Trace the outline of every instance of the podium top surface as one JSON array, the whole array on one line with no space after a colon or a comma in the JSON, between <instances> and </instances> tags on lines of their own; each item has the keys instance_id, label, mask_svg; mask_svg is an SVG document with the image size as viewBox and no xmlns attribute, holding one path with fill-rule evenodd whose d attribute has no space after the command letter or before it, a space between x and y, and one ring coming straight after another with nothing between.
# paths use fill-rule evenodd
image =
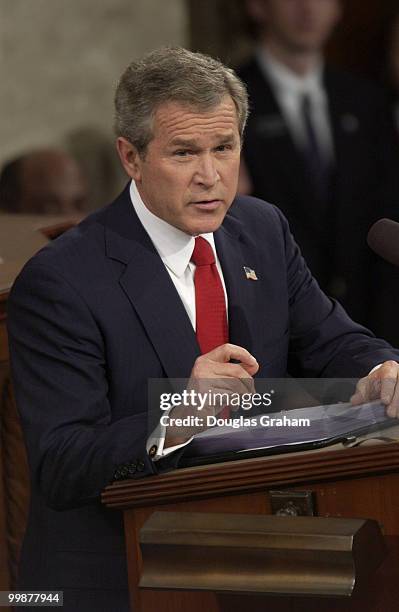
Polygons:
<instances>
[{"instance_id":1,"label":"podium top surface","mask_svg":"<svg viewBox=\"0 0 399 612\"><path fill-rule=\"evenodd\" d=\"M383 437L376 433L357 438L356 447L348 448L341 443L321 449L243 459L235 461L183 468L145 478L120 481L107 486L102 495L102 502L108 507L122 510L182 501L193 501L211 496L240 494L258 491L273 486L294 486L299 484L356 477L399 472L399 424L385 431Z\"/></svg>"}]
</instances>

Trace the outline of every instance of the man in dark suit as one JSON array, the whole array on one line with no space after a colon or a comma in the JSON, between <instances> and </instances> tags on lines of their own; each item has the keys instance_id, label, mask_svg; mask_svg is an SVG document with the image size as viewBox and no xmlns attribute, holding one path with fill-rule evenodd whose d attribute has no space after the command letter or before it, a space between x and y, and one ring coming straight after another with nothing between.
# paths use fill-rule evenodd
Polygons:
<instances>
[{"instance_id":1,"label":"man in dark suit","mask_svg":"<svg viewBox=\"0 0 399 612\"><path fill-rule=\"evenodd\" d=\"M390 415L399 414L399 393L396 389L399 353L350 320L341 307L325 296L313 279L289 231L285 218L275 207L252 198L234 198L238 177L241 140L248 110L245 89L235 74L213 59L178 48L158 50L131 64L122 77L116 93L116 127L119 156L132 182L111 205L95 213L38 253L25 267L14 286L9 303L9 329L12 367L17 401L24 429L31 472L32 496L29 521L22 553L19 589L64 591L64 611L128 611L128 595L122 515L101 506L100 493L113 480L146 477L177 466L191 434L172 427L157 437L148 424L147 385L150 378L188 378L191 389L211 380L232 382L235 392L248 392L255 376L285 377L287 370L299 376L363 376L354 403L382 395ZM205 267L207 300L201 302L200 279ZM211 262L204 262L198 255L198 246L210 255ZM374 383L383 381L383 392L373 393ZM175 408L176 414L188 414L190 409ZM219 298L209 297L211 284Z\"/></svg>"},{"instance_id":2,"label":"man in dark suit","mask_svg":"<svg viewBox=\"0 0 399 612\"><path fill-rule=\"evenodd\" d=\"M380 91L370 82L325 65L322 53L325 44L340 16L341 8L339 0L246 0L247 7L258 29L259 45L253 58L237 71L248 87L251 110L243 150L247 179L244 191L271 202L281 208L288 220L309 267L325 291L340 301L355 320L370 326L393 342L399 342L399 329L386 309L397 291L399 277L379 264L366 245L367 232L375 220L385 216L397 219L399 207L399 154L390 114ZM384 276L384 288L379 281L381 272Z\"/></svg>"}]
</instances>

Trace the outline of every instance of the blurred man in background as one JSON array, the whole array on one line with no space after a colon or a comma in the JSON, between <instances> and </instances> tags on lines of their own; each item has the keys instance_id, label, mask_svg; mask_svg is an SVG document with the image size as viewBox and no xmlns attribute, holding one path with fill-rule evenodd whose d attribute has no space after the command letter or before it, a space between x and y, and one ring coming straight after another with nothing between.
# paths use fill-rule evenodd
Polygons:
<instances>
[{"instance_id":1,"label":"blurred man in background","mask_svg":"<svg viewBox=\"0 0 399 612\"><path fill-rule=\"evenodd\" d=\"M85 211L88 197L88 184L81 168L73 158L63 151L54 149L44 149L25 154L9 162L3 167L0 177L0 210L9 213L68 215L75 215Z\"/></svg>"},{"instance_id":2,"label":"blurred man in background","mask_svg":"<svg viewBox=\"0 0 399 612\"><path fill-rule=\"evenodd\" d=\"M399 340L399 331L385 325L383 297L378 288L378 264L366 245L367 231L375 220L384 216L396 217L399 204L399 160L393 125L383 97L373 85L361 79L334 69L324 63L323 48L341 16L340 0L246 0L246 8L258 31L259 43L253 58L239 70L239 75L247 83L252 111L249 121L243 151L244 162L241 172L241 191L253 194L276 204L285 212L310 267L324 290L341 301L356 320L368 325L394 342ZM389 279L384 277L384 294L389 301L391 291Z\"/></svg>"}]
</instances>

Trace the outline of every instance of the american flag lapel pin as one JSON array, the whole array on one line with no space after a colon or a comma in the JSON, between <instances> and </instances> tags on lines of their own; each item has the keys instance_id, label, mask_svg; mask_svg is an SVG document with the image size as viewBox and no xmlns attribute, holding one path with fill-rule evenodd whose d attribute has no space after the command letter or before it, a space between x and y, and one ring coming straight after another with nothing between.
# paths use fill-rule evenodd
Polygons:
<instances>
[{"instance_id":1,"label":"american flag lapel pin","mask_svg":"<svg viewBox=\"0 0 399 612\"><path fill-rule=\"evenodd\" d=\"M247 280L251 280L256 281L258 280L258 278L255 271L249 267L244 266L243 268L246 276Z\"/></svg>"}]
</instances>

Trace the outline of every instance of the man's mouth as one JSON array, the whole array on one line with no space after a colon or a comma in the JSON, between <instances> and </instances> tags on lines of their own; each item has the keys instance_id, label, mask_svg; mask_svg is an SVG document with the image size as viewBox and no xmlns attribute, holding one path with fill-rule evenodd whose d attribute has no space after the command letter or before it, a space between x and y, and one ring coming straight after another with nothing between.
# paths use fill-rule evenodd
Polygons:
<instances>
[{"instance_id":1,"label":"man's mouth","mask_svg":"<svg viewBox=\"0 0 399 612\"><path fill-rule=\"evenodd\" d=\"M222 200L214 199L206 199L208 200L203 200L193 201L192 203L195 207L200 209L203 210L214 210L218 208L222 202L220 201Z\"/></svg>"}]
</instances>

